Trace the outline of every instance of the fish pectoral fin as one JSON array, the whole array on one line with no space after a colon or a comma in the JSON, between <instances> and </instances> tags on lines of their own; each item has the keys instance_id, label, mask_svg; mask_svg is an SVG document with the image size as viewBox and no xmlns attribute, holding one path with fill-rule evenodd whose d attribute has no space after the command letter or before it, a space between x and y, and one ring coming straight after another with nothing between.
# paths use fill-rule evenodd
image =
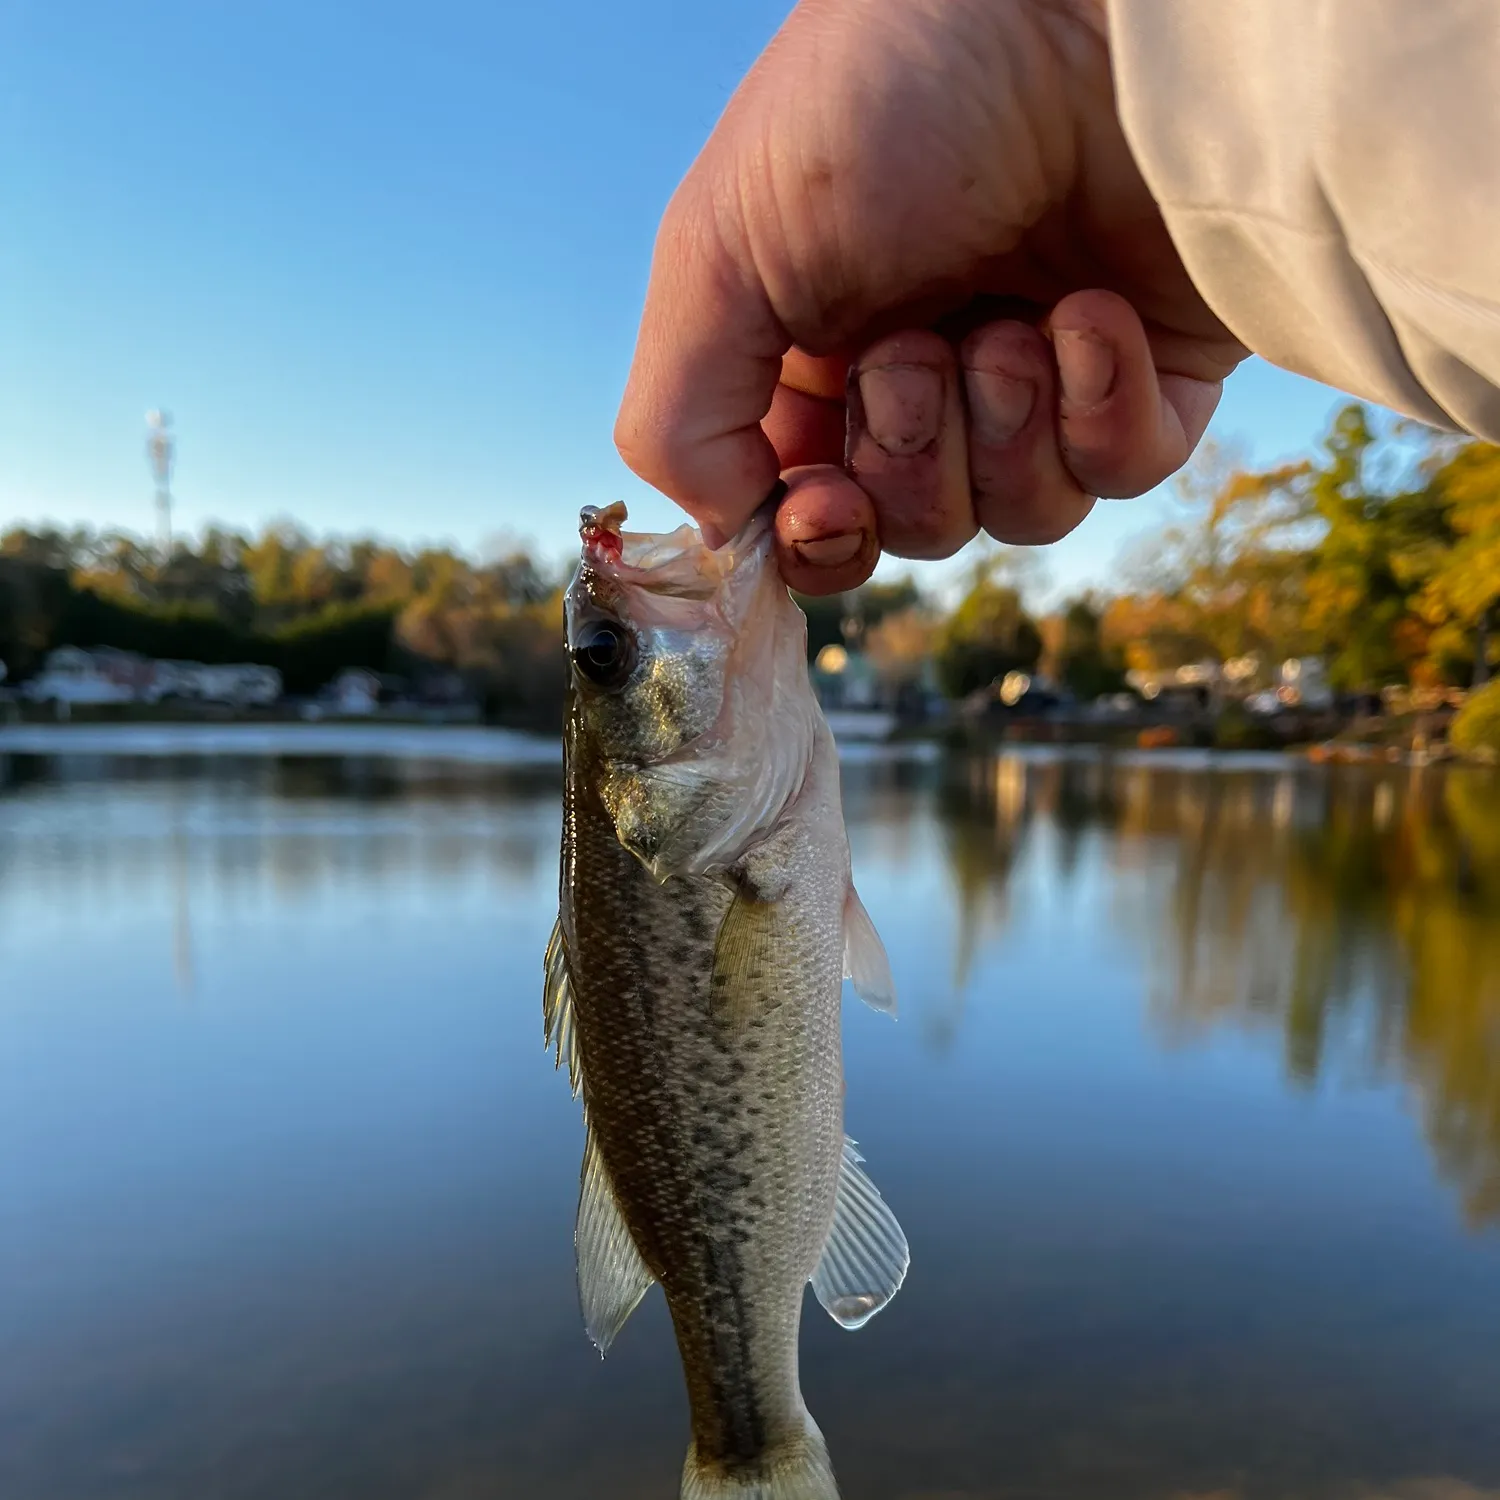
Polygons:
<instances>
[{"instance_id":1,"label":"fish pectoral fin","mask_svg":"<svg viewBox=\"0 0 1500 1500\"><path fill-rule=\"evenodd\" d=\"M742 889L727 910L717 936L708 1002L714 1016L735 1025L746 1024L775 999L778 989L776 976L786 933L786 913L780 901L760 901Z\"/></svg>"},{"instance_id":2,"label":"fish pectoral fin","mask_svg":"<svg viewBox=\"0 0 1500 1500\"><path fill-rule=\"evenodd\" d=\"M811 1284L820 1304L839 1325L850 1330L863 1326L894 1297L903 1283L910 1261L908 1244L899 1222L861 1166L862 1159L853 1141L846 1137L837 1191L834 1222Z\"/></svg>"},{"instance_id":3,"label":"fish pectoral fin","mask_svg":"<svg viewBox=\"0 0 1500 1500\"><path fill-rule=\"evenodd\" d=\"M576 1098L581 1088L581 1064L574 1021L573 991L565 942L560 917L555 923L547 946L544 963L545 972L543 995L544 1045L554 1056L556 1066L560 1068L566 1063L572 1093Z\"/></svg>"},{"instance_id":4,"label":"fish pectoral fin","mask_svg":"<svg viewBox=\"0 0 1500 1500\"><path fill-rule=\"evenodd\" d=\"M897 1007L894 981L886 950L862 901L851 883L846 896L844 908L844 975L853 982L856 993L875 1010L895 1016Z\"/></svg>"},{"instance_id":5,"label":"fish pectoral fin","mask_svg":"<svg viewBox=\"0 0 1500 1500\"><path fill-rule=\"evenodd\" d=\"M622 1213L592 1125L587 1128L575 1238L575 1251L580 1302L587 1332L603 1357L655 1279L638 1252Z\"/></svg>"}]
</instances>

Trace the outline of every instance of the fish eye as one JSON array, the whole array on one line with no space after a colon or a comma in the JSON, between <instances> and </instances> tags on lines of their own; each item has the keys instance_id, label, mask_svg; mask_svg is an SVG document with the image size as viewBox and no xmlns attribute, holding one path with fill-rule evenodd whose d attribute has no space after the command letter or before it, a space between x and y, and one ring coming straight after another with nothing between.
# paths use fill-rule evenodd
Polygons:
<instances>
[{"instance_id":1,"label":"fish eye","mask_svg":"<svg viewBox=\"0 0 1500 1500\"><path fill-rule=\"evenodd\" d=\"M600 688L610 689L620 687L631 673L635 662L635 647L633 637L623 626L609 620L596 620L584 627L571 653L575 668L587 681Z\"/></svg>"}]
</instances>

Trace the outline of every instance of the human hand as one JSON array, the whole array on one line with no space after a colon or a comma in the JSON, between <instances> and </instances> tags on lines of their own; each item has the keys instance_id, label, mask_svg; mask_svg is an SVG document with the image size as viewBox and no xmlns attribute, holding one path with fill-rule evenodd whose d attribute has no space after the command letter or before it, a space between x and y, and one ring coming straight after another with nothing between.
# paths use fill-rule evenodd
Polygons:
<instances>
[{"instance_id":1,"label":"human hand","mask_svg":"<svg viewBox=\"0 0 1500 1500\"><path fill-rule=\"evenodd\" d=\"M1202 436L1226 376L1246 353L1204 304L1188 277L1133 161L1115 112L1103 0L803 0L742 84L666 212L658 238L640 335L615 435L628 466L682 505L717 543L735 532L785 474L776 530L783 573L793 587L815 594L853 588L869 576L882 548L905 558L943 558L983 530L1003 541L1032 545L1057 540L1080 522L1099 496L1138 496L1182 466Z\"/></svg>"}]
</instances>

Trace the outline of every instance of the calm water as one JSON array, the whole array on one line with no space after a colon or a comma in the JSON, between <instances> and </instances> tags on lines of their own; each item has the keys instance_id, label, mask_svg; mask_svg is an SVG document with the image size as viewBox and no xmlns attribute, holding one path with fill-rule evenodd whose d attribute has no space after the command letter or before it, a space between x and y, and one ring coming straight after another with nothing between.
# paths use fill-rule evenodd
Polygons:
<instances>
[{"instance_id":1,"label":"calm water","mask_svg":"<svg viewBox=\"0 0 1500 1500\"><path fill-rule=\"evenodd\" d=\"M1005 759L985 764L854 762L844 772L858 883L891 951L904 1009L899 1024L847 1005L848 1123L909 1234L915 1261L905 1291L868 1329L848 1336L811 1307L803 1337L804 1382L851 1500L1106 1496L1455 1496L1500 1489L1500 781L1473 775ZM569 1242L581 1135L576 1105L541 1053L538 963L554 911L558 814L552 769L222 756L188 761L11 758L0 791L0 1490L5 1500L464 1500L673 1496L686 1439L685 1403L660 1295L649 1298L603 1365L578 1325Z\"/></svg>"}]
</instances>

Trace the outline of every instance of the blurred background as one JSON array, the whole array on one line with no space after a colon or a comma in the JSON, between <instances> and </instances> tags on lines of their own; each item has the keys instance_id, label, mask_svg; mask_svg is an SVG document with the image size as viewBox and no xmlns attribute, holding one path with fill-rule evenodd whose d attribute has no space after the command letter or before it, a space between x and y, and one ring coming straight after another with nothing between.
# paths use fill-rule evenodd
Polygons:
<instances>
[{"instance_id":1,"label":"blurred background","mask_svg":"<svg viewBox=\"0 0 1500 1500\"><path fill-rule=\"evenodd\" d=\"M620 466L609 441L659 210L785 6L381 4L121 7L73 0L0 6L0 1215L0 1492L9 1500L470 1500L672 1495L687 1433L680 1374L661 1300L651 1297L602 1367L580 1328L571 1270L579 1112L541 1049L540 962L557 901L561 602L580 506L624 498L643 529L678 519ZM1500 1492L1500 458L1253 362L1231 379L1208 445L1182 480L1136 502L1104 503L1071 538L1042 552L977 545L941 567L887 563L863 590L805 604L813 680L839 738L856 875L895 966L901 1022L847 1007L848 1122L913 1243L913 1274L891 1309L853 1340L815 1316L803 1332L805 1385L851 1500L984 1500L1086 1496L1474 1500Z\"/></svg>"}]
</instances>

